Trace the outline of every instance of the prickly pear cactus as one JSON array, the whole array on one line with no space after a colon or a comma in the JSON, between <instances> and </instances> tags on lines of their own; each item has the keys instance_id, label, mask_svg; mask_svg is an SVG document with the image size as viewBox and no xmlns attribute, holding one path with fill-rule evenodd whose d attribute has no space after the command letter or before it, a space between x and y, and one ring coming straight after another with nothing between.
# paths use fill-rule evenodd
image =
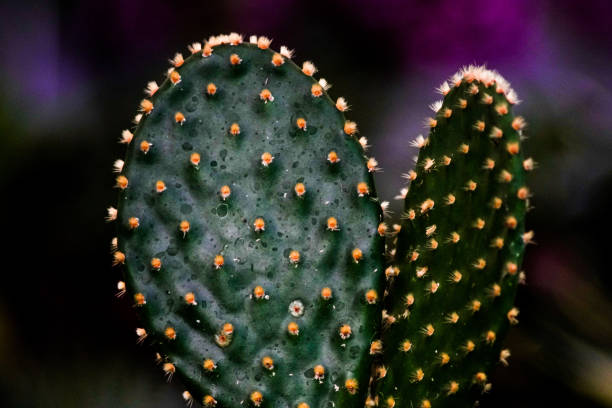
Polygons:
<instances>
[{"instance_id":1,"label":"prickly pear cactus","mask_svg":"<svg viewBox=\"0 0 612 408\"><path fill-rule=\"evenodd\" d=\"M119 283L120 295L127 290L142 318L143 326L136 331L140 340L146 339L157 349L159 364L168 377L178 375L186 385L185 399L208 406L317 407L359 407L366 396L370 374L370 345L378 327L383 281L382 265L383 241L377 231L381 216L370 171L354 123L345 120L346 102L341 98L333 102L326 93L327 82L313 79L315 67L307 61L300 69L291 59L291 52L284 46L279 54L269 49L270 41L262 36L244 44L240 35L212 37L203 45L193 43L189 59L177 54L162 86L149 83L148 97L141 102L135 132L124 131L121 141L128 146L126 158L115 163L120 205L109 210L109 218L118 224L118 238L113 240L114 261L125 272L125 281Z\"/></svg>"},{"instance_id":2,"label":"prickly pear cactus","mask_svg":"<svg viewBox=\"0 0 612 408\"><path fill-rule=\"evenodd\" d=\"M387 271L390 287L385 303L382 342L384 351L374 384L374 399L384 407L471 407L478 395L491 387L486 376L495 361L505 362L510 351L501 349L501 341L509 325L517 322L518 310L513 306L524 249L531 236L523 230L529 195L524 174L533 167L533 161L523 159L520 141L524 120L512 114L512 106L517 102L515 93L500 75L480 67L467 67L439 88L445 99L431 106L436 115L426 123L431 129L428 138L418 137L413 144L421 148L415 169L405 176L411 181L405 200L405 210L395 252L394 262Z\"/></svg>"}]
</instances>

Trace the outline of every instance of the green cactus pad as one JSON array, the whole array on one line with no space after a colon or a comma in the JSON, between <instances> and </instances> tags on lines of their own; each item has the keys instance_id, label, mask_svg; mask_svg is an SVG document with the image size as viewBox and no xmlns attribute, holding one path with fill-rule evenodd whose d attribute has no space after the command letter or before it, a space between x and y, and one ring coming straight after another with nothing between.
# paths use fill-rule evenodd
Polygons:
<instances>
[{"instance_id":1,"label":"green cactus pad","mask_svg":"<svg viewBox=\"0 0 612 408\"><path fill-rule=\"evenodd\" d=\"M370 373L370 344L377 332L380 313L379 302L366 302L366 293L372 289L382 296L382 239L376 231L382 215L363 149L355 135L352 122L345 125L343 102L338 109L318 82L292 62L286 49L282 55L271 51L265 38L247 45L236 35L211 38L203 50L197 45L188 59L176 58L168 79L141 105L143 112L131 141L129 132L123 142L130 141L123 169L119 162L118 249L114 259L124 267L127 290L142 318L147 338L159 353L160 365L168 375L178 375L187 387L186 399L219 406L296 407L303 402L313 407L355 407L365 399ZM339 328L349 324L352 335L343 340ZM322 298L322 288L331 288L331 299ZM349 379L357 380L357 390L345 386ZM362 257L355 262L353 249L361 249ZM360 196L358 184L367 191Z\"/></svg>"},{"instance_id":2,"label":"green cactus pad","mask_svg":"<svg viewBox=\"0 0 612 408\"><path fill-rule=\"evenodd\" d=\"M421 148L415 171L407 176L412 179L406 198L401 230L398 236L394 263L387 275L391 283L384 305L386 311L382 339L384 355L380 364L386 368L386 375L373 383L380 407L472 407L476 398L491 386L486 377L493 363L500 360L501 341L510 323L515 322L517 310L513 306L525 244L524 223L529 194L524 184L524 167L531 168L530 161L524 163L519 143L524 122L510 112L517 96L497 73L478 67L467 67L439 89L445 95L443 102L432 105L437 114L427 122L431 129L428 139L418 138L414 144Z\"/></svg>"}]
</instances>

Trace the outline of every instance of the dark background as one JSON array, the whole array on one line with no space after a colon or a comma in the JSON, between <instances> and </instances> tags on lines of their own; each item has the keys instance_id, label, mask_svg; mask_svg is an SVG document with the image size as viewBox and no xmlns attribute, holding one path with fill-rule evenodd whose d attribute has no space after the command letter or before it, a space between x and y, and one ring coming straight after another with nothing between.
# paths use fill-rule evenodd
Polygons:
<instances>
[{"instance_id":1,"label":"dark background","mask_svg":"<svg viewBox=\"0 0 612 408\"><path fill-rule=\"evenodd\" d=\"M494 372L492 392L483 398L483 407L612 407L612 282L609 256L612 192L612 65L611 1L511 1L507 0L405 1L349 0L335 1L254 1L182 2L109 0L92 2L17 2L0 5L0 220L3 239L0 275L0 407L182 407L180 383L166 383L148 348L136 345L136 322L128 301L114 298L117 275L110 267L109 244L114 229L103 221L106 207L115 203L111 165L124 149L115 143L123 129L129 126L147 80L160 79L175 51L187 53L186 44L215 34L233 31L271 36L275 50L284 44L296 49L295 61L314 60L322 76L332 83L331 96L345 96L353 108L348 117L358 122L384 172L377 174L378 191L398 214L401 202L392 200L404 183L399 175L409 169L416 151L408 143L421 131L428 104L438 98L433 89L465 63L486 63L509 79L524 102L515 109L528 120L526 151L540 164L528 181L535 194L527 225L535 230L537 245L530 247L526 259L527 285L521 288L518 300L521 324L512 330L506 344L512 349L511 366Z\"/></svg>"}]
</instances>

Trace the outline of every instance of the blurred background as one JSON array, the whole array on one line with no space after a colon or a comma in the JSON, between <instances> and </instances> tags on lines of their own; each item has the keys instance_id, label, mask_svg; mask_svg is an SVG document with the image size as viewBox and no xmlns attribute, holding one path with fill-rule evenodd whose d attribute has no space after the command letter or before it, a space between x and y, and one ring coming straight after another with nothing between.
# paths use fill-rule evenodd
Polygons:
<instances>
[{"instance_id":1,"label":"blurred background","mask_svg":"<svg viewBox=\"0 0 612 408\"><path fill-rule=\"evenodd\" d=\"M187 54L186 44L229 31L270 36L276 50L283 44L296 49L295 61L314 60L322 76L332 83L331 96L345 96L353 107L348 117L357 120L384 172L377 174L378 191L398 215L401 203L392 199L403 185L400 173L410 169L415 151L408 143L421 131L428 104L439 98L433 89L465 63L486 63L509 79L523 101L515 110L528 119L526 151L540 164L528 181L535 195L527 226L536 230L536 245L529 248L525 264L527 283L519 292L520 323L506 341L512 352L510 366L493 373L493 390L481 400L484 407L540 407L545 406L612 407L612 270L606 259L610 244L612 189L612 2L547 0L385 1L381 0L297 1L286 0L194 2L150 0L111 0L91 2L23 1L0 5L0 223L4 237L0 290L0 407L183 407L180 384L165 382L149 348L136 345L136 321L128 301L114 298L117 277L110 267L109 244L114 228L104 223L105 207L115 204L111 163L124 151L116 143L122 129L129 126L147 80L159 80L176 50Z\"/></svg>"}]
</instances>

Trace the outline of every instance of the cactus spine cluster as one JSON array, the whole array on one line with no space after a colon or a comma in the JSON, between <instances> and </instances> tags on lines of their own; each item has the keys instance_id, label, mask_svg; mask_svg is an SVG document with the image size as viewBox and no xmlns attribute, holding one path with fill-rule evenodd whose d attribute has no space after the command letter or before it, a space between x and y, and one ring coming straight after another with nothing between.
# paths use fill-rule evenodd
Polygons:
<instances>
[{"instance_id":1,"label":"cactus spine cluster","mask_svg":"<svg viewBox=\"0 0 612 408\"><path fill-rule=\"evenodd\" d=\"M314 79L315 66L308 61L298 68L286 46L274 53L267 38L252 36L247 44L239 34L231 33L189 45L191 56L176 55L161 87L150 81L133 129L123 131L120 142L127 145L126 157L114 163L120 203L109 209L107 219L117 223L117 237L112 239L113 262L122 272L117 295L128 293L143 320L135 335L155 348L157 362L168 378L178 375L185 385L184 400L206 406L360 407L364 405L394 407L471 406L475 393L491 388L486 376L494 361L506 362L509 352L501 349L501 338L519 312L513 305L524 246L532 236L523 229L529 194L524 184L524 171L533 168L532 160L523 160L520 142L524 121L510 112L517 97L500 75L479 67L466 68L440 87L444 100L432 105L431 134L414 142L421 149L415 170L410 170L402 224L390 232L382 218L385 205L377 200L372 174L377 168L376 160L365 155L367 140L357 137L357 125L343 116L348 107L344 99L330 100L327 81ZM384 236L393 236L393 250L385 249ZM384 265L385 250L392 255L392 264Z\"/></svg>"}]
</instances>

